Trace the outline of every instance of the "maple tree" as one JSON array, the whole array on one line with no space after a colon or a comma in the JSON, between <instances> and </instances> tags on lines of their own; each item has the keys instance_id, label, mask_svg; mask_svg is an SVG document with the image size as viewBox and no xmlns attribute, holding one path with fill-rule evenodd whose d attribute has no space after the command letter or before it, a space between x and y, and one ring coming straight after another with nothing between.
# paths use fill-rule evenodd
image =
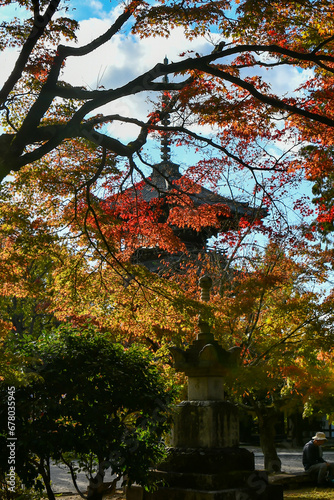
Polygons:
<instances>
[{"instance_id":1,"label":"maple tree","mask_svg":"<svg viewBox=\"0 0 334 500\"><path fill-rule=\"evenodd\" d=\"M264 202L269 203L279 196L277 190L302 167L310 180L331 172L331 132L333 125L331 103L332 53L333 39L332 4L328 0L271 2L265 1L259 6L252 0L239 1L235 4L229 1L143 2L138 0L125 4L124 10L105 33L83 46L65 45L62 40L74 40L78 23L71 18L70 6L59 1L5 1L1 2L2 7L16 4L27 10L27 17L21 24L16 19L2 24L2 48L17 47L19 54L16 64L0 91L4 131L0 140L2 178L29 165L40 174L36 161L54 156L58 148L84 148L87 142L97 148L95 155L101 159L99 166L93 161L84 176L84 183L77 179L76 191L95 183L97 178L106 179L110 173L110 155L117 161L117 169L110 181L117 192L136 171L142 177L143 149L153 131L169 130L179 142L195 148L205 144L205 156L189 174L195 179L200 174L215 184L221 181L229 168L249 172ZM139 37L168 36L174 27L182 27L188 39L210 35L217 41L206 55L185 53L178 62L156 65L117 88L78 88L62 80L62 69L71 57L82 57L93 52L113 38L125 26ZM99 113L101 106L147 91L153 93L168 92L170 96L164 109L154 109L145 121L129 116ZM274 71L293 67L312 76L299 88L280 95L271 89L270 81ZM138 134L131 142L125 143L107 133L106 126L111 123L132 123L138 127ZM280 155L271 155L269 144L275 141L287 149ZM162 76L180 74L180 82L158 81ZM65 182L62 171L67 168L59 161L57 176L59 183ZM168 111L171 123L166 127L160 123ZM205 135L206 125L214 126L214 134ZM129 164L127 169L119 167L122 158ZM307 155L299 146L308 143ZM193 124L203 127L203 133L197 132ZM323 203L319 209L324 218ZM291 140L295 140L297 147L291 146ZM266 79L263 70L268 70Z\"/></svg>"},{"instance_id":2,"label":"maple tree","mask_svg":"<svg viewBox=\"0 0 334 500\"><path fill-rule=\"evenodd\" d=\"M235 330L221 341L226 344L242 343L246 331L250 342L263 325L263 334L258 337L258 358L278 366L271 383L268 369L256 366L253 352L245 347L244 357L265 388L273 388L265 404L288 378L288 354L285 349L282 315L292 286L290 281L274 293L282 309L268 307L256 314L262 291L277 283L280 277L256 287L260 294L251 298L251 288L264 273L231 281L230 266L241 258L239 251L256 246L243 244L254 231L278 240L286 229L286 212L281 200L306 177L314 183L319 208L318 227L327 233L332 228L332 131L334 123L332 105L333 41L333 4L326 0L276 2L236 1L128 2L119 16L104 34L84 46L66 45L63 38L74 41L77 25L60 1L18 1L2 0L0 7L17 4L27 9L28 16L23 22L1 23L2 49L11 46L19 49L17 63L0 91L3 133L0 137L0 173L4 180L9 172L16 175L8 184L26 205L25 221L39 234L35 242L48 238L42 253L46 264L50 246L57 252L52 269L52 297L47 287L48 311L59 321L70 321L81 325L90 319L101 329L112 326L113 337L131 342L137 337L159 343L164 338L180 344L194 335L195 314L199 307L193 297L197 286L196 264L184 259L188 269L167 282L130 262L133 253L142 247L152 247L178 255L187 252L173 228L201 230L209 223L222 230L220 217L229 218L227 206L195 206L192 197L204 183L216 192L222 187L229 190L231 197L241 193L250 206L272 209L270 224L260 220L263 214L252 219L240 218L230 232L220 235L218 245L226 251L226 259L216 258L223 276L229 280L220 283L221 292L234 312ZM123 28L139 37L169 36L173 27L182 27L188 39L209 35L214 42L208 54L186 52L175 62L156 65L116 88L78 88L62 80L62 72L70 58L88 55L113 38ZM144 168L150 164L147 144L150 137L163 137L167 132L173 144L195 150L200 157L168 191L160 189L158 198L149 202L141 195L146 186L154 188L153 175L147 179ZM146 119L101 112L101 107L147 92L158 96ZM280 95L270 83L279 71L292 69L305 75L305 81L298 89L282 88ZM304 293L294 301L295 311L289 317L291 327L303 324L303 316L310 306L318 307L311 296ZM108 131L111 123L136 125L139 132L126 144ZM22 274L14 284L6 274L2 291L5 298L32 294L21 290ZM8 268L18 248L10 242L16 227L13 223L4 239L10 247L2 248L2 261ZM291 204L304 220L312 214L307 198L299 196ZM16 272L21 272L33 258L36 248L29 240L30 253L18 257ZM227 317L216 312L225 335L231 325ZM261 357L271 346L277 344L277 355ZM307 226L301 237L315 239ZM217 298L218 311L224 311L221 300ZM228 288L239 292L230 297Z\"/></svg>"},{"instance_id":3,"label":"maple tree","mask_svg":"<svg viewBox=\"0 0 334 500\"><path fill-rule=\"evenodd\" d=\"M0 274L1 278L0 295L0 313L1 343L0 370L1 378L5 377L8 383L22 379L20 372L20 357L6 353L6 345L10 342L16 343L18 339L29 338L37 338L43 329L57 324L51 310L47 310L51 303L52 291L52 284L51 269L56 251L52 254L51 245L52 240L45 230L45 226L41 221L37 224L29 219L29 208L14 204L7 190L3 188L0 195L1 199L0 208Z\"/></svg>"},{"instance_id":4,"label":"maple tree","mask_svg":"<svg viewBox=\"0 0 334 500\"><path fill-rule=\"evenodd\" d=\"M2 291L5 301L16 295L23 298L40 297L49 302L46 311L55 320L80 325L92 322L102 331L110 331L110 338L129 345L136 340L145 342L156 351L156 357L163 360L167 373L171 374L167 346L188 344L196 337L198 311L212 322L215 336L225 347L238 346L242 348L244 363L238 377L229 382L230 389L248 409L256 413L260 423L260 434L268 468L279 466L274 440L274 425L280 410L291 400L291 392L296 395L295 404L304 404L308 413L319 404L328 406L328 413L332 412L330 399L325 392L331 387L332 297L323 302L318 292L307 290L313 282L325 282L328 277L332 255L330 251L321 251L320 246L310 247L301 240L286 239L286 256L282 250L283 239L271 244L264 255L251 248L242 256L244 236L255 230L247 225L234 232L234 242L229 235L230 250L224 254L203 254L200 260L185 259L171 274L167 269L167 279L151 274L142 266L132 266L133 279L126 283L113 267L100 262L89 264L85 259L87 248L71 254L65 244L68 234L59 246L59 234L50 232L49 221L42 225L32 223L26 212L11 199L8 207L3 203L2 241L7 242L1 254L4 272L10 263L10 270L15 269L14 281L12 274L3 272ZM30 264L40 255L42 267L50 258L50 242L53 249L52 279L43 286L34 279L24 281ZM215 293L210 304L199 304L198 299L198 265L202 273L207 272L215 279ZM36 202L34 213L39 217L38 209L44 208L44 197L42 207ZM18 195L20 185L16 180L14 192ZM23 183L25 195L32 194ZM13 217L17 209L18 217Z\"/></svg>"},{"instance_id":5,"label":"maple tree","mask_svg":"<svg viewBox=\"0 0 334 500\"><path fill-rule=\"evenodd\" d=\"M310 249L299 244L298 249L286 247L283 252L281 240L279 244L272 242L264 252L246 262L233 279L223 280L223 285L217 280L225 278L216 273L216 290L221 291L212 298L212 312L215 316L214 328L215 336L226 347L237 346L241 354L241 363L237 372L233 372L228 383L231 396L235 396L241 408L255 415L259 426L260 442L264 454L266 470L280 470L281 464L276 452L275 427L283 410L290 412L304 406L306 416L321 405L323 413L332 414L333 408L331 394L333 365L332 360L332 298L319 290L319 285L328 279L328 264L331 260L331 252L321 252L320 247Z\"/></svg>"},{"instance_id":6,"label":"maple tree","mask_svg":"<svg viewBox=\"0 0 334 500\"><path fill-rule=\"evenodd\" d=\"M0 316L3 327L2 333L7 342L16 343L20 341L37 339L42 331L67 322L80 326L95 324L101 331L108 330L115 340L130 343L137 339L151 338L153 342L165 335L178 341L183 328L183 337L190 334L189 318L196 313L196 303L189 293L187 306L177 284L165 280L157 275L153 275L145 268L132 265L130 269L136 273L127 283L117 269L100 259L87 245L85 235L74 237L73 232L59 231L60 223L54 216L55 210L49 211L48 201L45 197L39 198L40 192L34 184L33 190L22 189L18 180L2 188L2 202L0 208L0 267L1 271L0 294ZM85 241L80 247L80 238Z\"/></svg>"}]
</instances>

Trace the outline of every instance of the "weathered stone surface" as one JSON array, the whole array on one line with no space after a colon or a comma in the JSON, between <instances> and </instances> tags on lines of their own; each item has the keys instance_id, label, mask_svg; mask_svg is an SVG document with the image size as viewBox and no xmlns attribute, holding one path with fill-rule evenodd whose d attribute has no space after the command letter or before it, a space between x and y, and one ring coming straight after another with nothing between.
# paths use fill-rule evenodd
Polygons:
<instances>
[{"instance_id":1,"label":"weathered stone surface","mask_svg":"<svg viewBox=\"0 0 334 500\"><path fill-rule=\"evenodd\" d=\"M306 472L302 472L300 473L290 474L282 473L269 476L269 483L275 485L282 485L283 489L296 489L311 485L317 486L316 479Z\"/></svg>"},{"instance_id":2,"label":"weathered stone surface","mask_svg":"<svg viewBox=\"0 0 334 500\"><path fill-rule=\"evenodd\" d=\"M188 401L208 401L210 400L215 401L224 400L224 379L221 377L216 377L214 376L210 377L188 377Z\"/></svg>"},{"instance_id":3,"label":"weathered stone surface","mask_svg":"<svg viewBox=\"0 0 334 500\"><path fill-rule=\"evenodd\" d=\"M172 472L194 473L213 474L220 474L225 475L237 471L254 471L254 454L246 449L235 447L228 448L206 449L202 448L196 449L190 448L186 449L173 447L168 449L168 456L166 460L159 465L158 469L163 471Z\"/></svg>"},{"instance_id":4,"label":"weathered stone surface","mask_svg":"<svg viewBox=\"0 0 334 500\"><path fill-rule=\"evenodd\" d=\"M189 473L171 472L167 472L156 470L151 473L152 478L159 484L166 486L164 487L180 488L187 489L187 488L210 491L235 488L241 485L246 485L249 479L255 473L251 471L233 471L232 473L218 474Z\"/></svg>"},{"instance_id":5,"label":"weathered stone surface","mask_svg":"<svg viewBox=\"0 0 334 500\"><path fill-rule=\"evenodd\" d=\"M229 402L221 401L184 401L176 407L176 412L172 434L172 446L176 447L193 448L223 448L239 445L239 434L238 411L236 407Z\"/></svg>"},{"instance_id":6,"label":"weathered stone surface","mask_svg":"<svg viewBox=\"0 0 334 500\"><path fill-rule=\"evenodd\" d=\"M195 341L184 351L178 348L173 347L170 349L174 359L174 364L176 371L181 371L190 377L196 377L219 376L224 377L229 370L235 366L235 360L231 353L224 349L214 338L212 334L208 333L200 333Z\"/></svg>"}]
</instances>

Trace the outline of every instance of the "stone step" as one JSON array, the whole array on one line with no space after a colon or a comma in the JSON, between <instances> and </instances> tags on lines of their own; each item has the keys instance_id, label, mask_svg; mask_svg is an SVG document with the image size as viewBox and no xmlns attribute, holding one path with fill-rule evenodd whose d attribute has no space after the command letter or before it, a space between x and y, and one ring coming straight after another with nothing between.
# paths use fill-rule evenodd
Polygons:
<instances>
[{"instance_id":1,"label":"stone step","mask_svg":"<svg viewBox=\"0 0 334 500\"><path fill-rule=\"evenodd\" d=\"M316 487L316 483L315 479L305 472L299 472L301 473L289 474L280 473L282 474L269 475L268 479L269 483L275 485L282 485L284 489L297 489L312 484Z\"/></svg>"},{"instance_id":2,"label":"stone step","mask_svg":"<svg viewBox=\"0 0 334 500\"><path fill-rule=\"evenodd\" d=\"M245 486L246 487L260 487L258 486L265 487L268 483L268 474L264 471L237 471L226 473L215 474L201 473L189 473L155 470L151 470L151 478L158 484L172 488L188 488L202 490L222 490Z\"/></svg>"},{"instance_id":3,"label":"stone step","mask_svg":"<svg viewBox=\"0 0 334 500\"><path fill-rule=\"evenodd\" d=\"M157 490L150 492L145 491L142 487L134 485L126 489L126 500L283 500L283 490L281 486L274 486L268 485L261 489L239 488L220 490L207 491L203 490L198 490L187 488L158 488Z\"/></svg>"}]
</instances>

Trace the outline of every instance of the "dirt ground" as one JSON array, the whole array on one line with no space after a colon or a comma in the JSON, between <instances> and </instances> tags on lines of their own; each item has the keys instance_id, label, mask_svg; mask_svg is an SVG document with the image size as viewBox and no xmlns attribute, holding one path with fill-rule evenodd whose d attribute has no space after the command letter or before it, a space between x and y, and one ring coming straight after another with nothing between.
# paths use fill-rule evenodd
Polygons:
<instances>
[{"instance_id":1,"label":"dirt ground","mask_svg":"<svg viewBox=\"0 0 334 500\"><path fill-rule=\"evenodd\" d=\"M312 489L311 488L307 489L284 491L284 500L294 499L295 500L334 500L334 489L328 489L320 490L316 488ZM125 495L122 490L118 490L112 495L106 496L104 500L124 500L126 499ZM62 500L83 500L79 495L65 494L57 497Z\"/></svg>"},{"instance_id":2,"label":"dirt ground","mask_svg":"<svg viewBox=\"0 0 334 500\"><path fill-rule=\"evenodd\" d=\"M288 500L292 499L297 500L334 500L334 489L321 489L313 488L315 489L310 489L292 490L284 492L284 500Z\"/></svg>"},{"instance_id":3,"label":"dirt ground","mask_svg":"<svg viewBox=\"0 0 334 500\"><path fill-rule=\"evenodd\" d=\"M123 490L117 490L114 494L105 496L103 500L125 500L126 498L124 493ZM79 495L67 494L63 494L61 495L57 495L57 499L66 500L82 500L82 497Z\"/></svg>"}]
</instances>

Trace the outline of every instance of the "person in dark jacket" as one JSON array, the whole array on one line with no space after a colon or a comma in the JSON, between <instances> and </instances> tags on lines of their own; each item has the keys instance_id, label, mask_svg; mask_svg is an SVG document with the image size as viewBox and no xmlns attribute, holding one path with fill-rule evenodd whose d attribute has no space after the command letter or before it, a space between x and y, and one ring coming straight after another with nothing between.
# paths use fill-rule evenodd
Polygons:
<instances>
[{"instance_id":1,"label":"person in dark jacket","mask_svg":"<svg viewBox=\"0 0 334 500\"><path fill-rule=\"evenodd\" d=\"M328 482L327 475L330 478L334 478L334 464L325 461L322 456L322 451L321 446L325 443L327 438L323 432L317 432L308 443L305 444L303 451L303 463L305 471L317 478L317 484L321 486L327 486Z\"/></svg>"}]
</instances>

